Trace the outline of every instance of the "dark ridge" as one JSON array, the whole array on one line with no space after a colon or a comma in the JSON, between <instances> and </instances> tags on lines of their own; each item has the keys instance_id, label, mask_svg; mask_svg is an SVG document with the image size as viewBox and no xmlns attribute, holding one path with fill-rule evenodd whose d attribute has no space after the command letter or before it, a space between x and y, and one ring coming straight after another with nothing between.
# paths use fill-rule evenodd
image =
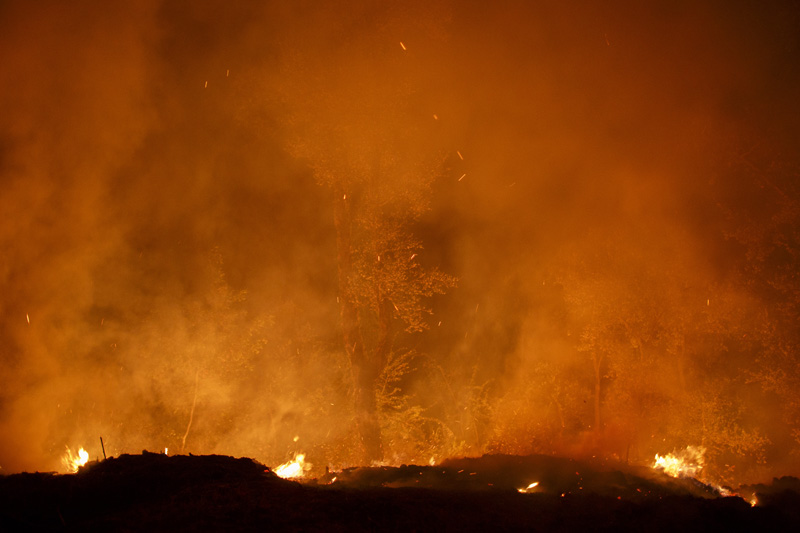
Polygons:
<instances>
[{"instance_id":1,"label":"dark ridge","mask_svg":"<svg viewBox=\"0 0 800 533\"><path fill-rule=\"evenodd\" d=\"M748 487L759 494L759 507L737 497L721 497L710 488L693 480L675 480L650 469L621 469L619 465L596 464L546 456L492 456L449 460L437 466L417 466L354 468L302 483L280 479L266 467L250 459L221 456L168 456L145 452L141 455L126 455L86 465L76 474L26 473L0 477L0 531L489 531L620 531L797 530L799 525L800 482L795 478L776 479L773 484ZM540 483L530 494L517 492L534 480Z\"/></svg>"}]
</instances>

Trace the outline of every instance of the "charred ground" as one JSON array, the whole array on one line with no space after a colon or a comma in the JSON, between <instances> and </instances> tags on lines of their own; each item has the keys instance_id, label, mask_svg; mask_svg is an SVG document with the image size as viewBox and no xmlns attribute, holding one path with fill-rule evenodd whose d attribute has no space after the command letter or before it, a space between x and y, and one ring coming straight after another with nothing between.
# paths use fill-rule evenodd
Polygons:
<instances>
[{"instance_id":1,"label":"charred ground","mask_svg":"<svg viewBox=\"0 0 800 533\"><path fill-rule=\"evenodd\" d=\"M791 530L800 526L800 480L793 478L776 479L770 484L738 488L743 497L757 496L759 504L753 507L742 497L722 497L717 490L692 479L673 479L649 468L634 468L619 464L594 464L556 457L498 455L452 460L433 466L417 466L354 468L302 483L281 479L265 466L246 458L235 459L227 456L169 456L145 452L141 455L125 455L84 466L77 474L23 473L0 478L0 529L12 531L49 530L185 531L204 530L323 530L327 531L500 530L556 531L584 529L599 531L700 531L736 529ZM516 489L539 480L534 493L521 493Z\"/></svg>"}]
</instances>

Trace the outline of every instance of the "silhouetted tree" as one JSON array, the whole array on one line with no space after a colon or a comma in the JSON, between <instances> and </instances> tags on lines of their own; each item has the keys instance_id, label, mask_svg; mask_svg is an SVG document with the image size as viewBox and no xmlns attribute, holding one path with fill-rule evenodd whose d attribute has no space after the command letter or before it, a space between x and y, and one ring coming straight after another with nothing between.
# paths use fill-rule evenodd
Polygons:
<instances>
[{"instance_id":1,"label":"silhouetted tree","mask_svg":"<svg viewBox=\"0 0 800 533\"><path fill-rule=\"evenodd\" d=\"M764 441L758 431L743 424L748 406L731 392L745 384L738 360L725 356L733 338L741 336L739 302L732 288L713 283L702 263L670 250L679 250L680 241L631 248L630 242L637 242L636 232L592 238L592 243L568 254L561 277L566 305L572 316L579 337L574 346L591 370L592 423L597 449L629 458L630 447L637 444L651 454L656 434L674 446L705 445L713 457L755 456L763 449ZM742 445L749 437L752 447Z\"/></svg>"},{"instance_id":2,"label":"silhouetted tree","mask_svg":"<svg viewBox=\"0 0 800 533\"><path fill-rule=\"evenodd\" d=\"M654 307L650 307L647 273L643 271L637 257L619 243L597 238L593 246L587 246L579 252L568 253L562 270L560 282L564 289L565 302L579 331L576 346L577 351L586 356L591 369L593 420L591 426L600 445L605 424L603 410L608 388L618 375L623 374L643 360L652 356L645 347L654 337Z\"/></svg>"},{"instance_id":3,"label":"silhouetted tree","mask_svg":"<svg viewBox=\"0 0 800 533\"><path fill-rule=\"evenodd\" d=\"M335 229L338 276L338 297L343 345L351 365L356 422L366 462L383 458L374 385L392 353L395 335L400 331L415 332L427 328L425 299L454 285L454 278L435 269L424 267L422 245L412 234L413 225L429 207L430 185L441 169L444 158L435 147L435 121L416 98L420 76L414 61L398 41L387 37L412 21L368 3L352 6L351 18L325 9L314 10L310 17L320 17L312 35L300 33L296 42L286 43L285 65L278 86L287 119L290 153L308 162L319 184L330 191ZM368 31L353 31L353 22L365 18Z\"/></svg>"},{"instance_id":4,"label":"silhouetted tree","mask_svg":"<svg viewBox=\"0 0 800 533\"><path fill-rule=\"evenodd\" d=\"M229 430L234 418L242 410L235 394L250 376L253 363L263 344L263 327L269 318L249 315L244 306L246 298L244 291L234 290L226 279L222 256L218 249L213 249L191 265L197 269L184 286L172 288L156 300L151 309L140 309L141 315L131 314L125 326L134 332L119 339L112 352L119 352L120 369L127 368L136 393L133 401L125 397L125 406L138 404L147 415L127 421L119 427L131 427L128 447L157 444L178 452L191 449L208 451ZM123 438L119 434L115 443L119 446ZM118 328L111 320L110 328Z\"/></svg>"},{"instance_id":5,"label":"silhouetted tree","mask_svg":"<svg viewBox=\"0 0 800 533\"><path fill-rule=\"evenodd\" d=\"M767 390L781 397L781 407L796 444L800 448L800 303L800 181L800 162L779 154L762 143L754 143L751 149L735 151L727 170L727 179L715 190L719 205L727 215L726 236L743 247L737 263L739 282L753 301L755 310L748 322L757 364L751 375Z\"/></svg>"}]
</instances>

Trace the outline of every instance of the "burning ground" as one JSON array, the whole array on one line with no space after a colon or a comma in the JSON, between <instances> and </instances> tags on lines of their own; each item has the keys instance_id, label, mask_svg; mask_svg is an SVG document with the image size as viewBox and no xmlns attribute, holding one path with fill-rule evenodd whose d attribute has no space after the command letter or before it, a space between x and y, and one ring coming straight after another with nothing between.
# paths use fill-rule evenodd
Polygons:
<instances>
[{"instance_id":1,"label":"burning ground","mask_svg":"<svg viewBox=\"0 0 800 533\"><path fill-rule=\"evenodd\" d=\"M799 525L800 480L787 477L759 487L742 487L751 499L757 491L758 504L753 506L740 496L722 497L716 489L690 478L674 478L652 469L638 469L542 456L493 456L450 460L432 466L363 467L328 473L320 479L284 481L268 468L249 459L220 456L170 456L145 452L141 455L126 455L84 465L76 475L20 474L0 478L0 524L6 530L98 530L137 531L238 530L458 531L515 530L538 531L625 531L792 530Z\"/></svg>"},{"instance_id":2,"label":"burning ground","mask_svg":"<svg viewBox=\"0 0 800 533\"><path fill-rule=\"evenodd\" d=\"M244 456L274 467L303 454L312 479L360 466L443 465L453 457L538 454L651 468L655 457L703 449L702 481L709 486L740 486L800 474L800 233L800 99L800 11L786 3L730 1L609 2L589 7L554 1L450 2L446 1L246 2L150 1L97 6L94 2L1 2L0 10L0 474L69 469L74 462L165 448L172 454ZM68 486L84 474L68 478L30 477Z\"/></svg>"}]
</instances>

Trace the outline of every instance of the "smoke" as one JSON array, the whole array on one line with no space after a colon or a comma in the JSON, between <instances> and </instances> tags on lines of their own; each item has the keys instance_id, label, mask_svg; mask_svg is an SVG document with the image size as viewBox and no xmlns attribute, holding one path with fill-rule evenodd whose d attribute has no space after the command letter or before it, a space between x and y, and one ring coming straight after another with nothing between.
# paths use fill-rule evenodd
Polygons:
<instances>
[{"instance_id":1,"label":"smoke","mask_svg":"<svg viewBox=\"0 0 800 533\"><path fill-rule=\"evenodd\" d=\"M2 197L3 299L3 469L45 467L51 422L69 416L70 400L82 389L74 374L85 354L81 353L82 335L87 334L84 316L95 303L96 277L120 250L120 228L111 199L115 175L126 165L157 120L153 108L148 104L146 51L154 37L153 6L142 3L135 7L105 8L82 2L68 6L47 1L33 6L7 2L3 7L2 142L3 193Z\"/></svg>"},{"instance_id":2,"label":"smoke","mask_svg":"<svg viewBox=\"0 0 800 533\"><path fill-rule=\"evenodd\" d=\"M392 407L384 420L389 458L413 462L483 451L602 453L636 461L704 440L711 459L791 465L792 436L773 408L781 403L749 378L767 337L756 338L765 302L745 273L749 248L740 221L765 219L797 159L798 12L775 5L756 8L745 2L615 2L592 6L541 3L355 2L348 6L291 2L242 5L156 1L114 5L6 2L0 9L1 243L0 471L57 469L65 446L86 446L96 458L100 435L112 454L162 449L246 455L277 464L301 450L333 464L353 462L351 379L338 325L336 245L330 192L313 173L335 157L374 157L360 148L378 149L386 168L404 169L436 160L437 179L415 208L430 207L413 229L424 246L421 262L459 277L458 288L432 299L427 332L402 338L387 383ZM387 175L383 185L397 197L414 198L406 181ZM599 381L604 435L598 445L594 403ZM330 153L318 141L324 128L339 132Z\"/></svg>"}]
</instances>

